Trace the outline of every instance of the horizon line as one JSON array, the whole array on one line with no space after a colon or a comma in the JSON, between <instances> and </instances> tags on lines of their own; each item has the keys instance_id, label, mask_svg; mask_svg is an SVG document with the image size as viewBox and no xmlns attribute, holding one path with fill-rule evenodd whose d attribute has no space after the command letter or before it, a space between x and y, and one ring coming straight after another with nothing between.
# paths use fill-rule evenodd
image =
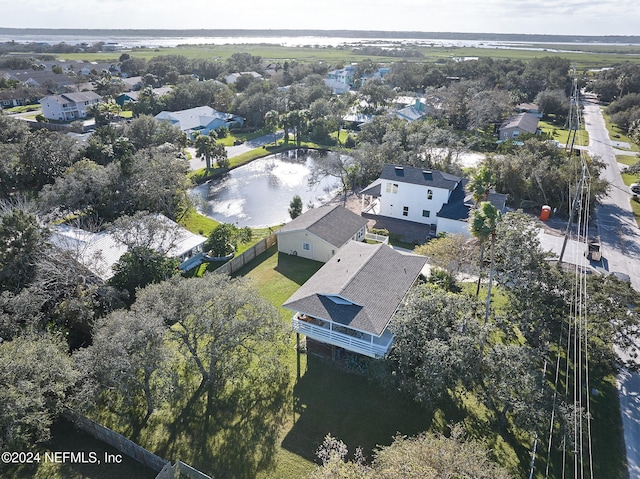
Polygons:
<instances>
[{"instance_id":1,"label":"horizon line","mask_svg":"<svg viewBox=\"0 0 640 479\"><path fill-rule=\"evenodd\" d=\"M441 31L399 30L323 29L308 28L302 29L278 28L269 29L245 28L137 28L74 28L68 27L62 28L40 27L0 27L0 32L26 33L31 32L46 32L54 35L59 32L165 32L174 34L178 33L227 32L245 33L249 32L266 34L287 32L296 36L302 36L313 32L326 34L331 33L373 34L426 35L436 36L449 35L480 36L510 37L548 37L571 38L617 38L621 39L634 38L640 38L640 35L600 34L524 33L504 33L453 31Z\"/></svg>"}]
</instances>

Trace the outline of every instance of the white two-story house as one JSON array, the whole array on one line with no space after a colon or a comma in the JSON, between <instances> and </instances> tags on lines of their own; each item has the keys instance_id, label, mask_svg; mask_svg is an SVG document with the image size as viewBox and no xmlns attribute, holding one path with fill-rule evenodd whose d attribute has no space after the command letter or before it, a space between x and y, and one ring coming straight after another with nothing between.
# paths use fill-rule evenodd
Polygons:
<instances>
[{"instance_id":1,"label":"white two-story house","mask_svg":"<svg viewBox=\"0 0 640 479\"><path fill-rule=\"evenodd\" d=\"M379 178L362 191L362 213L392 218L430 226L432 234L447 233L460 233L469 235L468 222L469 212L474 205L472 200L465 190L467 179L440 171L399 165L385 165ZM491 193L489 200L501 211L505 210L506 195Z\"/></svg>"},{"instance_id":2,"label":"white two-story house","mask_svg":"<svg viewBox=\"0 0 640 479\"><path fill-rule=\"evenodd\" d=\"M379 178L362 191L363 201L363 210L371 211L378 215L431 225L437 225L437 214L449 200L452 193L457 187L461 186L462 178L446 173L435 170L424 169L407 166L391 165L385 165ZM370 204L365 208L365 196L372 197Z\"/></svg>"},{"instance_id":3,"label":"white two-story house","mask_svg":"<svg viewBox=\"0 0 640 479\"><path fill-rule=\"evenodd\" d=\"M67 93L59 95L53 95L45 97L40 100L44 117L50 120L70 121L87 117L91 107L101 101L101 96L93 92L83 92Z\"/></svg>"}]
</instances>

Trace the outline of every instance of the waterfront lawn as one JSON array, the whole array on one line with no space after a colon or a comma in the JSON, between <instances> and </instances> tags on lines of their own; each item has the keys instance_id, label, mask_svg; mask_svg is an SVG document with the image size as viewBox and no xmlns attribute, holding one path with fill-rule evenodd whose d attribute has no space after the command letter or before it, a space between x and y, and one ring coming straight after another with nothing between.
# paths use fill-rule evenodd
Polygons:
<instances>
[{"instance_id":1,"label":"waterfront lawn","mask_svg":"<svg viewBox=\"0 0 640 479\"><path fill-rule=\"evenodd\" d=\"M220 223L213 219L203 215L196 211L195 208L189 208L187 211L178 222L181 225L194 234L199 234L208 237L210 234Z\"/></svg>"}]
</instances>

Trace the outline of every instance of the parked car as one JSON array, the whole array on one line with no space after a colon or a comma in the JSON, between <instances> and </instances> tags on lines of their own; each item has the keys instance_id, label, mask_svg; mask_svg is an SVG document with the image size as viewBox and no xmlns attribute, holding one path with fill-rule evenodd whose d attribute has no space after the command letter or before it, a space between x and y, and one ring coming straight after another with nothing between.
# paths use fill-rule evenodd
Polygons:
<instances>
[{"instance_id":1,"label":"parked car","mask_svg":"<svg viewBox=\"0 0 640 479\"><path fill-rule=\"evenodd\" d=\"M640 194L640 183L632 183L630 186L630 190L631 190L633 194Z\"/></svg>"}]
</instances>

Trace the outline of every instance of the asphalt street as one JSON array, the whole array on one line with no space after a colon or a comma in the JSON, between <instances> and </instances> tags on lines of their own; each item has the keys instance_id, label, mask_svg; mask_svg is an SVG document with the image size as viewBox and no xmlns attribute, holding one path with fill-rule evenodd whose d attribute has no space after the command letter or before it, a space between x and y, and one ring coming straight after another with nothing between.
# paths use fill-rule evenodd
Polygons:
<instances>
[{"instance_id":1,"label":"asphalt street","mask_svg":"<svg viewBox=\"0 0 640 479\"><path fill-rule=\"evenodd\" d=\"M615 158L614 145L609 138L600 108L597 104L587 99L583 102L585 127L589 135L589 152L592 157L597 156L607 165L602 175L611 185L609 193L597 208L596 213L604 266L610 272L618 271L629 274L633 288L640 291L640 235L630 205L631 193L628 187L624 185L620 173L620 168ZM621 368L617 376L617 380L629 473L629 478L640 478L640 375ZM627 353L623 351L617 351L622 359L626 359Z\"/></svg>"}]
</instances>

